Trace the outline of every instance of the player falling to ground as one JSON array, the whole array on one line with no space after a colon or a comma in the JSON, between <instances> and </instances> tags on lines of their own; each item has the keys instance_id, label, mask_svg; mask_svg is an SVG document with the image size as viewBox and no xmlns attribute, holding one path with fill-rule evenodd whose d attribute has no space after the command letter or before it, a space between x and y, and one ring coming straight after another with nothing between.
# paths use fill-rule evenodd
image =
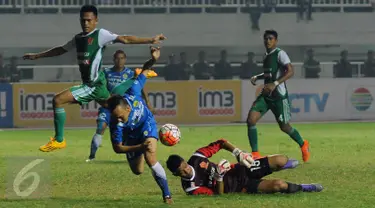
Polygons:
<instances>
[{"instance_id":1,"label":"player falling to ground","mask_svg":"<svg viewBox=\"0 0 375 208\"><path fill-rule=\"evenodd\" d=\"M146 102L149 109L151 109L151 106L143 89L142 83L135 78L140 72L136 72L140 69L131 69L125 67L126 59L126 55L124 51L120 50L115 52L113 57L114 65L113 67L105 69L104 72L107 82L107 87L108 91L112 94L118 94L122 95L126 92L133 95L142 96ZM102 142L102 137L106 129L109 124L111 115L108 109L104 107L100 107L98 111L97 124L96 132L92 139L89 158L85 162L89 162L95 159L96 153L98 149ZM143 66L143 69L148 69L159 59L160 55L160 48L156 47L150 47L151 57ZM149 69L149 73L145 76L148 78L153 77L158 75L153 71ZM133 79L133 82L129 82L129 79ZM129 87L129 83L132 84Z\"/></svg>"},{"instance_id":2,"label":"player falling to ground","mask_svg":"<svg viewBox=\"0 0 375 208\"><path fill-rule=\"evenodd\" d=\"M138 175L144 172L144 161L146 161L147 165L151 168L154 178L162 191L163 198L166 203L172 203L171 196L168 186L165 170L157 160L156 150L157 146L158 134L157 124L152 113L147 107L145 102L140 96L125 94L124 96L116 95L112 96L108 101L108 104L112 117L110 124L111 142L115 152L121 154L125 153L131 169L134 174ZM140 81L146 82L145 74L140 74L138 77Z\"/></svg>"},{"instance_id":3,"label":"player falling to ground","mask_svg":"<svg viewBox=\"0 0 375 208\"><path fill-rule=\"evenodd\" d=\"M310 192L319 192L323 190L322 186L318 184L298 184L282 181L284 180L267 180L261 178L265 176L273 173L271 172L294 168L298 165L298 161L290 159L286 156L282 155L274 155L255 160L250 167L241 164L241 157L242 152L237 148L224 139L221 139L197 150L187 162L181 157L177 155L170 155L167 161L167 168L176 176L181 177L182 186L185 192L189 195L208 195L228 193L272 193L279 192L283 193ZM229 161L223 159L217 164L210 162L208 159L222 149L224 149L232 153L236 157L240 164L230 165Z\"/></svg>"},{"instance_id":4,"label":"player falling to ground","mask_svg":"<svg viewBox=\"0 0 375 208\"><path fill-rule=\"evenodd\" d=\"M291 62L285 51L277 47L278 39L278 35L276 31L272 30L266 30L264 34L264 44L266 49L266 53L263 62L264 73L255 76L251 78L251 82L254 86L258 78L259 79L264 78L264 88L253 103L247 118L248 136L252 150L252 154L254 158L260 158L261 156L258 149L258 138L256 124L261 117L269 110L271 110L281 130L290 136L300 146L302 153L303 161L308 162L310 155L309 148L309 144L307 140L303 140L301 136L297 130L291 126L289 122L291 118L290 106L286 84L286 80L290 79L294 73Z\"/></svg>"},{"instance_id":5,"label":"player falling to ground","mask_svg":"<svg viewBox=\"0 0 375 208\"><path fill-rule=\"evenodd\" d=\"M55 95L53 99L55 135L50 140L47 144L40 147L41 151L47 152L66 147L66 142L64 138L64 128L66 117L65 111L62 105L75 103L84 104L94 100L103 105L109 96L109 92L106 88L106 82L104 74L101 68L104 47L109 44L113 43L134 44L156 44L165 39L164 35L158 35L152 38L140 38L135 36L119 35L115 34L104 29L96 29L98 21L98 12L96 7L91 5L86 5L81 7L80 14L80 21L82 32L74 36L73 39L62 46L58 46L43 52L37 53L28 53L23 56L24 59L34 60L41 58L59 56L71 50L76 49L79 68L81 74L82 84L65 90Z\"/></svg>"}]
</instances>

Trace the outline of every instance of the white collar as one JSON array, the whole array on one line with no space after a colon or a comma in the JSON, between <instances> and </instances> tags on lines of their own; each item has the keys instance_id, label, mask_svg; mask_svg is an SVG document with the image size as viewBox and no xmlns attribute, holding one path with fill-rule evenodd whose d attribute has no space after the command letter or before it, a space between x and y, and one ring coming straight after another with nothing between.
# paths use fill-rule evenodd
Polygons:
<instances>
[{"instance_id":1,"label":"white collar","mask_svg":"<svg viewBox=\"0 0 375 208\"><path fill-rule=\"evenodd\" d=\"M193 181L193 180L195 177L195 172L194 168L190 165L189 166L191 167L193 174L191 178L189 179L182 178L182 180L189 181Z\"/></svg>"},{"instance_id":2,"label":"white collar","mask_svg":"<svg viewBox=\"0 0 375 208\"><path fill-rule=\"evenodd\" d=\"M276 51L278 48L277 47L268 53L266 51L266 55L268 55Z\"/></svg>"}]
</instances>

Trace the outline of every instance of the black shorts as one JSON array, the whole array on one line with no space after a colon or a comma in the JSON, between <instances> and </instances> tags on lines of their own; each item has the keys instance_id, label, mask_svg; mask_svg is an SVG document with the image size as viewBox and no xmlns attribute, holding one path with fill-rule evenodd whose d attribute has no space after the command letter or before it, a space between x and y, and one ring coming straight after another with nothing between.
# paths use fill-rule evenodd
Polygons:
<instances>
[{"instance_id":1,"label":"black shorts","mask_svg":"<svg viewBox=\"0 0 375 208\"><path fill-rule=\"evenodd\" d=\"M251 179L260 179L268 175L272 174L272 171L269 165L269 162L267 157L259 159L258 159L254 161L254 165L247 171L247 176Z\"/></svg>"},{"instance_id":2,"label":"black shorts","mask_svg":"<svg viewBox=\"0 0 375 208\"><path fill-rule=\"evenodd\" d=\"M255 161L254 165L249 169L248 170L247 175L248 173L249 180L246 185L246 189L245 187L247 193L258 193L258 189L259 185L262 181L261 177L262 178L273 173L269 165L268 158L266 157L264 158L263 158L256 160Z\"/></svg>"}]
</instances>

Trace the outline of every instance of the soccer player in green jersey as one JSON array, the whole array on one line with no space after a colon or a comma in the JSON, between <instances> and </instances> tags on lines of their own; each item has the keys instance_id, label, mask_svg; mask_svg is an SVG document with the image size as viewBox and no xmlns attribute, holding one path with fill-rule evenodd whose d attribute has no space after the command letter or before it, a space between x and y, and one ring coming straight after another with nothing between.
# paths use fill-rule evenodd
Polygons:
<instances>
[{"instance_id":1,"label":"soccer player in green jersey","mask_svg":"<svg viewBox=\"0 0 375 208\"><path fill-rule=\"evenodd\" d=\"M157 35L151 38L142 38L134 36L122 35L118 35L104 29L97 28L98 18L98 12L96 7L92 5L83 5L80 11L80 21L82 32L76 35L68 42L64 45L55 47L43 52L37 53L28 53L23 56L24 59L33 60L41 58L52 57L61 55L71 50L75 49L77 53L77 59L82 80L82 84L65 90L55 95L53 99L54 115L54 120L55 134L46 145L41 146L39 149L44 152L49 152L58 149L66 148L66 142L64 138L64 127L66 116L63 105L75 103L82 104L88 103L93 100L103 105L110 95L106 87L106 80L103 72L101 69L104 47L112 43L135 44L157 44L166 38L162 35Z\"/></svg>"},{"instance_id":2,"label":"soccer player in green jersey","mask_svg":"<svg viewBox=\"0 0 375 208\"><path fill-rule=\"evenodd\" d=\"M258 149L258 142L256 124L261 117L270 109L274 115L278 123L281 130L287 134L300 146L302 153L303 161L308 162L310 155L309 148L309 144L307 140L303 140L298 131L291 126L289 122L291 118L290 105L288 97L288 93L286 85L286 81L292 77L294 73L291 62L285 51L277 47L278 39L278 35L276 31L272 30L266 30L264 34L264 44L266 49L266 53L263 62L263 66L264 72L251 78L251 82L254 86L257 79L264 79L264 88L253 103L248 115L247 121L248 131L248 136L252 150L252 154L254 158L260 158L261 156Z\"/></svg>"}]
</instances>

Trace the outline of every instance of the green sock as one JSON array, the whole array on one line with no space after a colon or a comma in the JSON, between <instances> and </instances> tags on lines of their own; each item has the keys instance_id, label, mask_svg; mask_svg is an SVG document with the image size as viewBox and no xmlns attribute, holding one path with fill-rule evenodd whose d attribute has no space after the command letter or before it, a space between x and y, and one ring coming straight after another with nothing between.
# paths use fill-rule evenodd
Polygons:
<instances>
[{"instance_id":1,"label":"green sock","mask_svg":"<svg viewBox=\"0 0 375 208\"><path fill-rule=\"evenodd\" d=\"M297 130L293 128L292 127L291 133L290 131L289 135L294 141L298 143L300 147L302 147L304 143L304 142L301 136Z\"/></svg>"},{"instance_id":2,"label":"green sock","mask_svg":"<svg viewBox=\"0 0 375 208\"><path fill-rule=\"evenodd\" d=\"M250 143L251 149L252 147L252 152L257 152L258 150L258 145L257 130L256 126L249 126L248 124L248 138Z\"/></svg>"},{"instance_id":3,"label":"green sock","mask_svg":"<svg viewBox=\"0 0 375 208\"><path fill-rule=\"evenodd\" d=\"M55 134L55 138L58 142L62 142L63 141L64 133L64 126L66 118L66 114L64 108L55 108L54 115L54 120Z\"/></svg>"}]
</instances>

